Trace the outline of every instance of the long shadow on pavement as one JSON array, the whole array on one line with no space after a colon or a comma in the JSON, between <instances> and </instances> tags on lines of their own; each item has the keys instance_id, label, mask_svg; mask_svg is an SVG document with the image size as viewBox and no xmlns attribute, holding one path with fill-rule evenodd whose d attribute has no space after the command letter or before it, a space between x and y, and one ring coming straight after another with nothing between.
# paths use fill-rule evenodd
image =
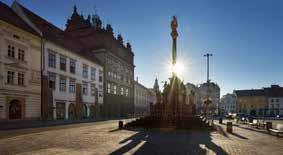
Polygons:
<instances>
[{"instance_id":1,"label":"long shadow on pavement","mask_svg":"<svg viewBox=\"0 0 283 155\"><path fill-rule=\"evenodd\" d=\"M219 133L227 138L229 138L228 134L225 132L222 126L218 125L215 124L214 126L215 128L218 132ZM238 134L234 132L230 133L230 134L242 139L248 139L248 138Z\"/></svg>"},{"instance_id":2,"label":"long shadow on pavement","mask_svg":"<svg viewBox=\"0 0 283 155\"><path fill-rule=\"evenodd\" d=\"M111 155L130 153L128 152L131 151L130 154L137 154L135 155L144 154L175 154L207 154L209 150L213 152L218 155L227 155L227 152L213 142L211 136L210 131L170 131L170 132L147 130L139 130L136 134L125 139L119 142L122 144L126 144L109 154Z\"/></svg>"},{"instance_id":3,"label":"long shadow on pavement","mask_svg":"<svg viewBox=\"0 0 283 155\"><path fill-rule=\"evenodd\" d=\"M49 125L50 124L44 124L45 123L44 121L37 121L41 124L28 127L29 128L21 128L9 129L1 130L1 127L0 130L0 139L13 137L23 135L34 133L38 133L48 131L57 130L61 130L71 128L77 128L87 126L98 125L96 124L104 123L107 121L112 121L110 120L105 119L103 120L89 120L81 121L77 121L71 122L73 121L66 121L69 123L62 123L61 124L59 120L57 124L56 123ZM47 123L53 121L47 121L45 122ZM44 125L39 126L43 123ZM0 122L0 126L2 125ZM22 121L21 123L23 123Z\"/></svg>"}]
</instances>

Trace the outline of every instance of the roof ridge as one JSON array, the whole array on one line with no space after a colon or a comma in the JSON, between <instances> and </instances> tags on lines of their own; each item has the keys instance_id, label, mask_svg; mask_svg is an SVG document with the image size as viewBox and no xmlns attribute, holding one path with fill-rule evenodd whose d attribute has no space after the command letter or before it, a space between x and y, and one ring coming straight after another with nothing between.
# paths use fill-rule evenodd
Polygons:
<instances>
[{"instance_id":1,"label":"roof ridge","mask_svg":"<svg viewBox=\"0 0 283 155\"><path fill-rule=\"evenodd\" d=\"M63 33L64 33L64 30L63 30L50 22L46 19L45 19L42 17L38 15L32 11L28 9L17 1L14 2L17 3L21 8L22 6L23 11L31 14L36 17L40 19L49 25L50 25Z\"/></svg>"},{"instance_id":2,"label":"roof ridge","mask_svg":"<svg viewBox=\"0 0 283 155\"><path fill-rule=\"evenodd\" d=\"M18 3L16 4L18 4L29 19L33 23L38 27L43 34L44 38L45 38L58 45L59 45L73 53L78 54L96 63L101 64L102 64L98 59L91 55L93 54L85 48L83 43L78 39L69 35L61 29L54 25L50 22L31 11L22 5Z\"/></svg>"},{"instance_id":3,"label":"roof ridge","mask_svg":"<svg viewBox=\"0 0 283 155\"><path fill-rule=\"evenodd\" d=\"M33 34L38 36L39 34L23 20L11 7L3 2L0 1L0 6L1 12L0 16L1 20L2 20L10 24L26 31Z\"/></svg>"}]
</instances>

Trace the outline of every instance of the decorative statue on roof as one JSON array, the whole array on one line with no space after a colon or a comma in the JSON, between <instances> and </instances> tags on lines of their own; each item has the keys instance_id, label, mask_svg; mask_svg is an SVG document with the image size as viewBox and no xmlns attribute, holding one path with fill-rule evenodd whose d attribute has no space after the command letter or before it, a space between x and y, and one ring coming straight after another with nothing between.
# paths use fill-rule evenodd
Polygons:
<instances>
[{"instance_id":1,"label":"decorative statue on roof","mask_svg":"<svg viewBox=\"0 0 283 155\"><path fill-rule=\"evenodd\" d=\"M123 44L123 39L121 34L118 34L117 39L119 42L119 43Z\"/></svg>"},{"instance_id":2,"label":"decorative statue on roof","mask_svg":"<svg viewBox=\"0 0 283 155\"><path fill-rule=\"evenodd\" d=\"M113 29L111 25L109 24L107 24L106 27L106 31L112 34L113 36Z\"/></svg>"},{"instance_id":3,"label":"decorative statue on roof","mask_svg":"<svg viewBox=\"0 0 283 155\"><path fill-rule=\"evenodd\" d=\"M102 27L102 21L101 21L99 16L97 15L93 15L92 18L92 25L93 25L95 29L101 29Z\"/></svg>"},{"instance_id":4,"label":"decorative statue on roof","mask_svg":"<svg viewBox=\"0 0 283 155\"><path fill-rule=\"evenodd\" d=\"M88 14L87 19L86 21L88 25L91 25L91 16L89 15Z\"/></svg>"},{"instance_id":5,"label":"decorative statue on roof","mask_svg":"<svg viewBox=\"0 0 283 155\"><path fill-rule=\"evenodd\" d=\"M73 14L79 14L77 13L77 9L76 5L74 5L73 10Z\"/></svg>"},{"instance_id":6,"label":"decorative statue on roof","mask_svg":"<svg viewBox=\"0 0 283 155\"><path fill-rule=\"evenodd\" d=\"M126 44L126 47L130 50L132 50L131 45L129 42Z\"/></svg>"}]
</instances>

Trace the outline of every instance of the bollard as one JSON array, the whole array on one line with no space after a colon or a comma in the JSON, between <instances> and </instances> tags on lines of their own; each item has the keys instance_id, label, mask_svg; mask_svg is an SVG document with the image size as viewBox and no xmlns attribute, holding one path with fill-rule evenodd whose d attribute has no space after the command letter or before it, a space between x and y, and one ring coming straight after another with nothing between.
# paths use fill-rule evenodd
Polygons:
<instances>
[{"instance_id":1,"label":"bollard","mask_svg":"<svg viewBox=\"0 0 283 155\"><path fill-rule=\"evenodd\" d=\"M232 133L232 122L227 122L226 125L226 130L228 133Z\"/></svg>"},{"instance_id":2,"label":"bollard","mask_svg":"<svg viewBox=\"0 0 283 155\"><path fill-rule=\"evenodd\" d=\"M223 120L220 116L219 120L219 124L222 124L223 122Z\"/></svg>"},{"instance_id":3,"label":"bollard","mask_svg":"<svg viewBox=\"0 0 283 155\"><path fill-rule=\"evenodd\" d=\"M269 129L272 129L272 122L266 122L266 128L269 133Z\"/></svg>"},{"instance_id":4,"label":"bollard","mask_svg":"<svg viewBox=\"0 0 283 155\"><path fill-rule=\"evenodd\" d=\"M118 127L119 129L123 129L123 121L119 121L118 123Z\"/></svg>"}]
</instances>

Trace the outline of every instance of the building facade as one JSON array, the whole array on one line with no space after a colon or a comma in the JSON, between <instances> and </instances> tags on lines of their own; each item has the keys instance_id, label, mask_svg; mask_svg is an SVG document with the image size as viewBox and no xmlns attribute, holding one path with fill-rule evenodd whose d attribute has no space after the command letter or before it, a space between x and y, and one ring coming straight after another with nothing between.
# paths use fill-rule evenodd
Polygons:
<instances>
[{"instance_id":1,"label":"building facade","mask_svg":"<svg viewBox=\"0 0 283 155\"><path fill-rule=\"evenodd\" d=\"M272 117L277 116L283 116L283 87L281 87L278 85L270 85L272 86L268 88L264 88L264 89L267 94L268 110L266 110L266 113L270 116Z\"/></svg>"},{"instance_id":2,"label":"building facade","mask_svg":"<svg viewBox=\"0 0 283 155\"><path fill-rule=\"evenodd\" d=\"M58 119L75 119L75 114L76 104L82 104L82 118L95 117L99 117L98 113L102 111L101 109L103 104L103 67L97 63L93 61L79 55L72 51L68 50L50 42L46 42L45 55L45 68L44 73L48 78L48 88L52 89L53 95L53 107L55 107L53 114L53 118ZM78 99L79 95L82 98ZM78 91L82 93L78 94Z\"/></svg>"},{"instance_id":3,"label":"building facade","mask_svg":"<svg viewBox=\"0 0 283 155\"><path fill-rule=\"evenodd\" d=\"M135 116L144 116L149 115L150 111L150 104L154 104L156 101L156 96L155 92L151 89L149 89L144 86L137 81L135 81L135 87L134 91L135 97Z\"/></svg>"},{"instance_id":4,"label":"building facade","mask_svg":"<svg viewBox=\"0 0 283 155\"><path fill-rule=\"evenodd\" d=\"M273 117L279 115L283 115L283 100L282 102L283 94L283 88L278 85L271 85L270 87L266 87L261 89L241 90L236 90L234 91L237 97L237 111L248 115L259 116L268 116Z\"/></svg>"},{"instance_id":5,"label":"building facade","mask_svg":"<svg viewBox=\"0 0 283 155\"><path fill-rule=\"evenodd\" d=\"M104 104L105 102L104 111L104 115L111 117L125 117L134 114L134 55L131 46L128 42L125 46L121 34L114 38L113 29L109 23L104 28L100 19L98 15L89 15L86 20L82 15L78 14L75 6L73 13L71 17L67 22L65 31L68 35L73 37L79 40L87 49L91 50L93 55L97 58L103 63L104 71Z\"/></svg>"},{"instance_id":6,"label":"building facade","mask_svg":"<svg viewBox=\"0 0 283 155\"><path fill-rule=\"evenodd\" d=\"M42 59L43 89L44 98L42 102L44 119L79 119L91 117L98 117L103 103L103 66L95 57L91 55L91 52L82 45L79 41L64 33L64 31L58 28L49 22L38 16L15 1L11 8L31 27L41 35Z\"/></svg>"},{"instance_id":7,"label":"building facade","mask_svg":"<svg viewBox=\"0 0 283 155\"><path fill-rule=\"evenodd\" d=\"M268 108L267 107L267 98L265 93L263 89L252 89L250 90L236 90L235 89L234 94L236 94L237 100L237 111L241 113L243 113L247 115L254 115L252 116L259 115L263 115L264 113L264 109Z\"/></svg>"},{"instance_id":8,"label":"building facade","mask_svg":"<svg viewBox=\"0 0 283 155\"><path fill-rule=\"evenodd\" d=\"M199 95L197 103L201 104L201 108L204 108L205 106L204 102L207 98L208 97L210 101L211 99L211 104L209 105L208 106L209 111L213 112L211 113L216 113L218 112L218 108L220 100L220 88L216 83L212 82L206 83L208 82L201 84L198 89L199 89Z\"/></svg>"},{"instance_id":9,"label":"building facade","mask_svg":"<svg viewBox=\"0 0 283 155\"><path fill-rule=\"evenodd\" d=\"M268 111L269 116L273 116L272 117L279 115L279 116L283 116L283 97L269 97L268 100L268 105L269 113Z\"/></svg>"},{"instance_id":10,"label":"building facade","mask_svg":"<svg viewBox=\"0 0 283 155\"><path fill-rule=\"evenodd\" d=\"M8 6L1 2L0 3L0 73L0 120L16 120L37 119L41 119L41 62L40 64L41 56L41 42L39 35L30 27Z\"/></svg>"},{"instance_id":11,"label":"building facade","mask_svg":"<svg viewBox=\"0 0 283 155\"><path fill-rule=\"evenodd\" d=\"M234 113L238 110L236 109L237 107L236 103L237 103L236 95L232 94L228 94L230 93L227 94L222 96L220 100L219 111L220 109L221 114L225 114L226 115L230 113Z\"/></svg>"},{"instance_id":12,"label":"building facade","mask_svg":"<svg viewBox=\"0 0 283 155\"><path fill-rule=\"evenodd\" d=\"M193 105L194 103L197 109L198 108L202 105L201 104L199 101L201 100L197 100L200 98L199 93L199 88L195 85L191 83L188 83L185 85L186 89L186 94L187 92L186 99L186 104L192 104L190 103L191 101Z\"/></svg>"}]
</instances>

